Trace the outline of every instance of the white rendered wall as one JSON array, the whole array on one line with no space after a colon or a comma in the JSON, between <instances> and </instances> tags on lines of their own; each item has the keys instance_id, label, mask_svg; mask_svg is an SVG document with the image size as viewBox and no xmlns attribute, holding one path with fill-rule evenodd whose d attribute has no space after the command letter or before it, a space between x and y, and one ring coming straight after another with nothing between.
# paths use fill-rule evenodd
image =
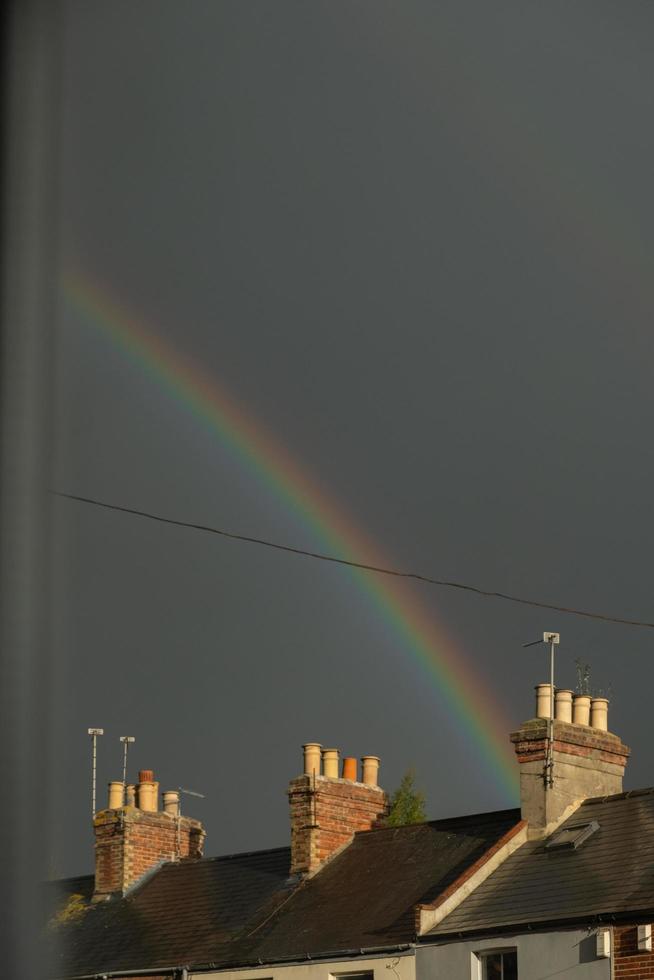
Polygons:
<instances>
[{"instance_id":1,"label":"white rendered wall","mask_svg":"<svg viewBox=\"0 0 654 980\"><path fill-rule=\"evenodd\" d=\"M412 950L384 956L363 957L335 960L316 960L293 965L265 966L255 969L193 973L189 973L189 980L209 980L214 977L218 980L332 980L336 980L345 975L374 972L374 980L415 980L415 957Z\"/></svg>"},{"instance_id":2,"label":"white rendered wall","mask_svg":"<svg viewBox=\"0 0 654 980\"><path fill-rule=\"evenodd\" d=\"M416 980L480 980L479 958L476 954L486 951L505 949L516 949L518 956L518 980L601 980L611 980L610 959L597 959L595 933L583 930L536 933L475 941L463 941L440 946L425 946L417 948Z\"/></svg>"}]
</instances>

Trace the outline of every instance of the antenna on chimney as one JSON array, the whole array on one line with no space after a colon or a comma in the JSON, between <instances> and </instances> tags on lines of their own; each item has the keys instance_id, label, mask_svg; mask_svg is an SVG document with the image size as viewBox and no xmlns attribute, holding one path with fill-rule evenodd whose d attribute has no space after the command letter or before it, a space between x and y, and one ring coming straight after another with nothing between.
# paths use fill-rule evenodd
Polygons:
<instances>
[{"instance_id":1,"label":"antenna on chimney","mask_svg":"<svg viewBox=\"0 0 654 980\"><path fill-rule=\"evenodd\" d=\"M123 756L123 805L127 803L126 796L126 785L127 764L128 748L130 744L135 742L135 737L129 736L121 736L120 740L123 744L124 749Z\"/></svg>"},{"instance_id":2,"label":"antenna on chimney","mask_svg":"<svg viewBox=\"0 0 654 980\"><path fill-rule=\"evenodd\" d=\"M100 728L88 728L88 734L92 739L92 817L94 820L96 813L96 782L97 760L97 737L104 735L104 730Z\"/></svg>"},{"instance_id":3,"label":"antenna on chimney","mask_svg":"<svg viewBox=\"0 0 654 980\"><path fill-rule=\"evenodd\" d=\"M175 859L179 859L180 853L181 823L182 812L181 803L181 798L182 794L193 797L205 799L206 798L204 794L181 787L178 787L177 822L176 847Z\"/></svg>"},{"instance_id":4,"label":"antenna on chimney","mask_svg":"<svg viewBox=\"0 0 654 980\"><path fill-rule=\"evenodd\" d=\"M181 816L181 793L186 795L204 799L206 798L204 794L194 791L180 787L177 788L180 794L180 799L178 811L178 815Z\"/></svg>"},{"instance_id":5,"label":"antenna on chimney","mask_svg":"<svg viewBox=\"0 0 654 980\"><path fill-rule=\"evenodd\" d=\"M554 783L553 776L553 731L554 709L554 646L560 644L560 634L557 632L544 631L542 639L523 644L523 648L525 648L542 643L548 643L550 646L550 708L548 720L547 752L543 775L546 788L552 788Z\"/></svg>"}]
</instances>

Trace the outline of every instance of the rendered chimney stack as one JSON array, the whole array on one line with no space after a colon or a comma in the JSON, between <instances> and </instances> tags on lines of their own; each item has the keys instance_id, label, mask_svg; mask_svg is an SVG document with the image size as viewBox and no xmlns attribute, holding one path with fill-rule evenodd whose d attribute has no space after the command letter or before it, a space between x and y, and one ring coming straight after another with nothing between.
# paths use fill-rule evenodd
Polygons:
<instances>
[{"instance_id":1,"label":"rendered chimney stack","mask_svg":"<svg viewBox=\"0 0 654 980\"><path fill-rule=\"evenodd\" d=\"M338 749L328 749L323 753L324 773L319 772L315 751L310 751L307 763L307 749L321 748L316 742L304 746L304 774L290 781L288 792L291 818L291 874L313 874L335 853L350 842L355 832L371 829L388 811L387 795L376 783L379 760L375 757L364 757L369 783L357 782L357 761L353 758L343 759L343 777L338 777Z\"/></svg>"},{"instance_id":2,"label":"rendered chimney stack","mask_svg":"<svg viewBox=\"0 0 654 980\"><path fill-rule=\"evenodd\" d=\"M123 805L123 782L110 782L109 808L97 813L94 820L95 846L95 882L94 899L98 900L116 893L123 894L156 866L166 861L193 859L201 856L205 833L199 821L179 815L179 795L175 790L164 793L164 812L158 811L158 785L151 770L141 770L136 795L138 806L134 805L134 786L127 786L127 802Z\"/></svg>"},{"instance_id":3,"label":"rendered chimney stack","mask_svg":"<svg viewBox=\"0 0 654 980\"><path fill-rule=\"evenodd\" d=\"M519 730L511 734L520 769L521 816L528 821L529 835L532 839L546 836L585 799L597 796L606 796L621 792L624 772L630 751L618 736L608 732L608 701L604 698L595 698L585 695L573 695L569 690L555 691L555 717L550 723L550 684L539 684L536 689L536 717L524 723ZM548 756L550 725L552 741L552 783L550 786L545 766Z\"/></svg>"}]
</instances>

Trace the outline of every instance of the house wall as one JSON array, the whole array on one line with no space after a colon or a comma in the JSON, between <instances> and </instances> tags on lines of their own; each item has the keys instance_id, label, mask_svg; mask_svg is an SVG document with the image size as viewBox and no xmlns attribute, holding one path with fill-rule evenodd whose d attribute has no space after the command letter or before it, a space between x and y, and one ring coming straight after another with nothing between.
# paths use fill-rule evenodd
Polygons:
<instances>
[{"instance_id":1,"label":"house wall","mask_svg":"<svg viewBox=\"0 0 654 980\"><path fill-rule=\"evenodd\" d=\"M615 980L641 980L654 978L654 952L646 952L638 950L638 941L637 926L618 926L613 929L615 958L614 974Z\"/></svg>"},{"instance_id":2,"label":"house wall","mask_svg":"<svg viewBox=\"0 0 654 980\"><path fill-rule=\"evenodd\" d=\"M606 980L611 980L611 967L609 958L599 959L596 955L596 934L583 930L538 933L481 940L456 942L440 946L424 946L417 949L416 980L480 980L480 963L477 954L485 951L516 948L518 956L518 980Z\"/></svg>"},{"instance_id":3,"label":"house wall","mask_svg":"<svg viewBox=\"0 0 654 980\"><path fill-rule=\"evenodd\" d=\"M205 980L214 977L218 980L326 980L365 973L373 973L373 980L416 980L415 967L415 957L411 951L385 956L365 957L361 956L345 959L319 960L290 965L266 966L257 969L188 974L190 979Z\"/></svg>"},{"instance_id":4,"label":"house wall","mask_svg":"<svg viewBox=\"0 0 654 980\"><path fill-rule=\"evenodd\" d=\"M209 980L214 977L220 980L329 980L371 972L374 980L481 980L478 954L486 951L515 948L518 954L518 980L648 980L654 980L654 953L639 952L637 944L637 927L625 926L612 929L613 974L611 958L597 958L595 931L575 930L530 934L472 941L453 942L439 946L424 945L397 955L314 961L300 964L272 966L231 971L189 974L189 980Z\"/></svg>"}]
</instances>

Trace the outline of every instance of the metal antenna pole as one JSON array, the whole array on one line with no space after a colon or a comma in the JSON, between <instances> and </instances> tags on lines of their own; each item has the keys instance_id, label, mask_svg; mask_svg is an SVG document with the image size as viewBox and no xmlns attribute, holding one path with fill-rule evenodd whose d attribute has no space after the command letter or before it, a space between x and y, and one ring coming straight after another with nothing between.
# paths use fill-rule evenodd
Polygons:
<instances>
[{"instance_id":1,"label":"metal antenna pole","mask_svg":"<svg viewBox=\"0 0 654 980\"><path fill-rule=\"evenodd\" d=\"M549 641L550 647L550 709L548 723L548 755L547 784L551 789L553 786L553 732L554 710L554 649L555 643L559 641L559 634L552 633L548 634L544 634L544 642Z\"/></svg>"},{"instance_id":2,"label":"metal antenna pole","mask_svg":"<svg viewBox=\"0 0 654 980\"><path fill-rule=\"evenodd\" d=\"M177 822L177 838L176 843L177 857L180 857L181 843L181 822L182 812L181 808L182 794L202 799L206 798L204 794L181 787L178 787L178 799Z\"/></svg>"},{"instance_id":3,"label":"metal antenna pole","mask_svg":"<svg viewBox=\"0 0 654 980\"><path fill-rule=\"evenodd\" d=\"M104 734L104 730L99 728L89 728L88 733L92 738L92 817L94 820L96 813L96 783L97 761L97 737Z\"/></svg>"},{"instance_id":4,"label":"metal antenna pole","mask_svg":"<svg viewBox=\"0 0 654 980\"><path fill-rule=\"evenodd\" d=\"M553 733L554 711L554 647L560 643L560 634L557 632L550 632L548 631L543 633L542 640L538 640L523 644L524 648L536 645L542 642L550 645L550 703L549 716L547 720L547 744L546 757L543 775L546 789L551 789L554 783L553 774Z\"/></svg>"},{"instance_id":5,"label":"metal antenna pole","mask_svg":"<svg viewBox=\"0 0 654 980\"><path fill-rule=\"evenodd\" d=\"M127 760L129 743L135 743L135 737L127 736L121 736L120 740L123 744L124 749L123 756L123 805L126 805L127 801L126 794L126 790Z\"/></svg>"}]
</instances>

